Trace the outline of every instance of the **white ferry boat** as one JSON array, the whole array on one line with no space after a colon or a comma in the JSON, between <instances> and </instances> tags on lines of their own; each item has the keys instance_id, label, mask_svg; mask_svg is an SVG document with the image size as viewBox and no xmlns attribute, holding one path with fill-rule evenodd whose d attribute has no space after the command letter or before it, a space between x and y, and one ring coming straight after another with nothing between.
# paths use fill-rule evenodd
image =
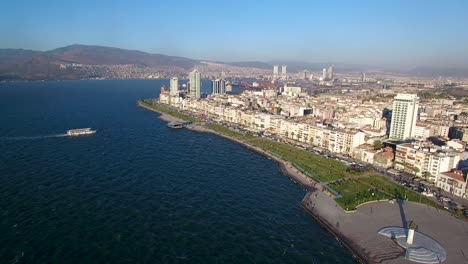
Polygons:
<instances>
[{"instance_id":1,"label":"white ferry boat","mask_svg":"<svg viewBox=\"0 0 468 264\"><path fill-rule=\"evenodd\" d=\"M67 131L67 135L70 136L72 136L87 135L96 133L96 130L91 130L91 128L83 128L79 129L72 129Z\"/></svg>"}]
</instances>

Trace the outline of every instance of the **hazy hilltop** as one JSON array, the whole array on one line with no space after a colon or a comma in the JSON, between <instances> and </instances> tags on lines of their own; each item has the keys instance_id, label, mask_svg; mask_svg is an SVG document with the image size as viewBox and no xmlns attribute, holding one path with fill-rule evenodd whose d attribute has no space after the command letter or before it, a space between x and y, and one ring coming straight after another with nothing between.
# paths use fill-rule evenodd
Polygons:
<instances>
[{"instance_id":1,"label":"hazy hilltop","mask_svg":"<svg viewBox=\"0 0 468 264\"><path fill-rule=\"evenodd\" d=\"M214 75L223 71L229 74L239 74L245 76L259 74L271 74L273 65L287 65L287 73L300 72L304 70L321 72L324 67L334 64L337 71L344 72L364 72L374 68L370 66L336 63L312 63L296 61L277 61L261 62L257 61L231 62L213 62L197 60L181 57L147 53L136 50L129 50L111 47L84 45L77 44L46 51L38 51L19 49L0 49L0 80L10 79L15 80L60 79L116 78L150 78L185 73L196 66L200 68L204 74ZM389 70L392 72L417 76L468 76L468 69L451 69L423 67L399 71Z\"/></svg>"},{"instance_id":2,"label":"hazy hilltop","mask_svg":"<svg viewBox=\"0 0 468 264\"><path fill-rule=\"evenodd\" d=\"M21 63L26 61L37 55L41 54L41 52L37 51L28 50L20 49L0 49L0 65L9 64Z\"/></svg>"},{"instance_id":3,"label":"hazy hilltop","mask_svg":"<svg viewBox=\"0 0 468 264\"><path fill-rule=\"evenodd\" d=\"M132 64L153 67L178 67L184 69L190 69L200 61L180 57L170 56L159 54L152 54L135 50L128 50L110 47L79 45L72 45L45 52L45 54L58 61L72 63L77 63L91 65L121 65Z\"/></svg>"},{"instance_id":4,"label":"hazy hilltop","mask_svg":"<svg viewBox=\"0 0 468 264\"><path fill-rule=\"evenodd\" d=\"M90 66L117 65L133 65L137 67L147 68L152 68L163 71L186 71L192 68L199 63L199 61L180 57L158 54L154 54L133 50L128 50L116 48L99 46L77 45L72 45L44 52L18 49L0 49L0 79L74 79L94 77L100 77L98 72L91 76L82 71L78 70L73 72L63 70L63 65L80 64ZM82 67L79 65L75 67Z\"/></svg>"}]
</instances>

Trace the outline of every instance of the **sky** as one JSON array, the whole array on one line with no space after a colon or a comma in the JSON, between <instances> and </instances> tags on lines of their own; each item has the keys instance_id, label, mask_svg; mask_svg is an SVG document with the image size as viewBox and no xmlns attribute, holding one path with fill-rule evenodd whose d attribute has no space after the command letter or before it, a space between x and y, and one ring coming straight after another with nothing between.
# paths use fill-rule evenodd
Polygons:
<instances>
[{"instance_id":1,"label":"sky","mask_svg":"<svg viewBox=\"0 0 468 264\"><path fill-rule=\"evenodd\" d=\"M328 62L380 66L409 67L415 66L458 67L468 68L468 1L444 0L415 0L329 1L263 0L200 1L177 0L127 1L85 0L73 1L43 0L39 1L3 0L0 9L0 48L18 48L38 50L48 50L73 44L101 45L199 59L223 61L285 61Z\"/></svg>"}]
</instances>

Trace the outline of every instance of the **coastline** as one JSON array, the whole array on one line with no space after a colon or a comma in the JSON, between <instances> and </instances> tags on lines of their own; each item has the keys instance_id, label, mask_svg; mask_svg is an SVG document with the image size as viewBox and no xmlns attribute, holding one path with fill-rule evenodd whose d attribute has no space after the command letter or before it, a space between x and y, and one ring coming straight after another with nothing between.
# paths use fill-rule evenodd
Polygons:
<instances>
[{"instance_id":1,"label":"coastline","mask_svg":"<svg viewBox=\"0 0 468 264\"><path fill-rule=\"evenodd\" d=\"M297 183L298 183L309 191L318 189L323 190L319 184L318 186L314 180L304 174L288 162L277 157L257 147L251 145L244 141L231 137L225 135L202 126L194 124L186 127L187 129L198 132L211 133L229 140L238 143L243 146L250 150L254 151L278 163L280 167L280 171L287 176L292 180ZM183 122L184 120L171 116L165 113L160 112L147 106L143 105L139 102L139 106L149 110L160 114L158 118L164 121L169 122Z\"/></svg>"},{"instance_id":2,"label":"coastline","mask_svg":"<svg viewBox=\"0 0 468 264\"><path fill-rule=\"evenodd\" d=\"M318 222L320 226L336 238L342 246L349 250L355 260L361 263L377 263L404 264L415 263L405 258L405 250L397 244L394 240L385 238L377 233L381 228L392 226L405 226L407 220L413 220L417 222L421 230L427 235L435 239L444 246L449 257L443 263L463 263L468 261L468 254L466 238L464 234L468 231L468 223L453 217L447 212L431 206L415 202L390 203L386 201L375 201L371 203L365 203L359 206L353 211L344 211L335 200L335 196L319 183L296 168L293 164L257 147L250 145L248 141L229 136L195 123L185 128L198 132L211 133L237 143L270 159L274 160L279 166L280 172L306 189L306 193L300 204L302 208ZM138 101L139 105L151 111L159 113L159 119L169 122L182 120L143 105ZM445 223L442 229L440 223Z\"/></svg>"},{"instance_id":3,"label":"coastline","mask_svg":"<svg viewBox=\"0 0 468 264\"><path fill-rule=\"evenodd\" d=\"M199 125L192 125L185 128L193 131L213 134L231 141L238 143L248 149L256 152L276 162L279 166L280 172L296 183L302 186L307 191L301 203L301 207L317 221L321 227L334 236L344 247L348 249L356 260L361 263L370 263L362 253L360 248L347 238L338 232L328 221L305 206L305 201L314 194L318 192L331 199L333 195L325 191L323 187L315 182L314 180L307 176L287 161L281 159L263 150L253 146L244 141L222 134ZM138 105L146 109L160 114L158 118L167 122L181 122L185 121L144 105L139 100Z\"/></svg>"}]
</instances>

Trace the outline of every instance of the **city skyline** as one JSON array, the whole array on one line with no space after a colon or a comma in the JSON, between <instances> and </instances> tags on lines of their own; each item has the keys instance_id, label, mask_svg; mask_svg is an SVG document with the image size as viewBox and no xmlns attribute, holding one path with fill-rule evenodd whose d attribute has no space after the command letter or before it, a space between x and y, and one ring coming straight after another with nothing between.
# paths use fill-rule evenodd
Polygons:
<instances>
[{"instance_id":1,"label":"city skyline","mask_svg":"<svg viewBox=\"0 0 468 264\"><path fill-rule=\"evenodd\" d=\"M19 48L37 50L47 50L76 43L117 47L191 58L219 61L258 61L289 60L312 62L346 63L398 67L429 66L467 68L468 53L463 44L468 38L463 26L468 23L465 13L468 4L462 1L452 1L444 3L433 1L422 1L382 3L363 1L359 3L349 3L338 1L331 3L311 3L300 1L270 5L242 2L224 3L221 14L213 17L212 12L220 6L201 1L191 6L189 2L169 3L140 2L139 6L121 2L105 3L93 3L86 1L71 5L53 1L39 3L24 1L5 3L0 34L10 37L0 41L0 48ZM219 41L211 42L212 32L216 32ZM189 7L194 12L184 12Z\"/></svg>"}]
</instances>

